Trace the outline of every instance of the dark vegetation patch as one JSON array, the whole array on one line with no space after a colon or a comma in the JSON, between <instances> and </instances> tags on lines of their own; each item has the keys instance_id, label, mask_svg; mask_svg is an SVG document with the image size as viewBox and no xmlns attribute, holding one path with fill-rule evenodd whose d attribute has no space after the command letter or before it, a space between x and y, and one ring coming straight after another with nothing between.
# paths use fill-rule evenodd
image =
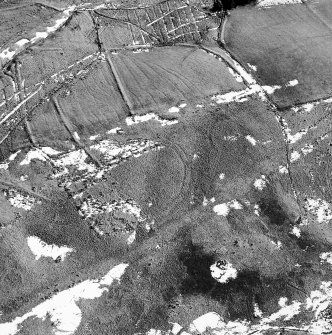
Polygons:
<instances>
[{"instance_id":1,"label":"dark vegetation patch","mask_svg":"<svg viewBox=\"0 0 332 335\"><path fill-rule=\"evenodd\" d=\"M250 4L254 4L258 1L256 0L214 0L213 3L213 5L211 9L212 12L216 12L224 10L230 10L237 7L238 6L244 6Z\"/></svg>"}]
</instances>

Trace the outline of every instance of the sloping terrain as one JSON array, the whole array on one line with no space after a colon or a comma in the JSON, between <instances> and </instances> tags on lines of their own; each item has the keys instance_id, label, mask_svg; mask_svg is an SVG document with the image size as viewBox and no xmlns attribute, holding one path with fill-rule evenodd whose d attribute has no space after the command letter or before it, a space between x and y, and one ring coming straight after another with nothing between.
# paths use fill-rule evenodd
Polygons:
<instances>
[{"instance_id":1,"label":"sloping terrain","mask_svg":"<svg viewBox=\"0 0 332 335\"><path fill-rule=\"evenodd\" d=\"M332 207L331 174L331 112L329 22L331 7L327 1L265 0L254 3L230 1L204 3L169 0L161 2L110 2L52 1L41 4L7 2L0 10L6 19L33 6L49 11L27 22L27 35L8 34L6 45L0 48L1 73L0 84L0 177L0 335L111 335L144 334L148 335L327 334L331 332L332 274L331 233ZM3 32L8 26L7 21L0 24ZM24 36L27 42L16 44Z\"/></svg>"},{"instance_id":2,"label":"sloping terrain","mask_svg":"<svg viewBox=\"0 0 332 335\"><path fill-rule=\"evenodd\" d=\"M329 97L332 91L331 84L331 54L332 50L331 25L331 20L325 17L329 11L330 5L326 1L319 2L310 1L289 5L271 6L254 9L249 6L236 8L230 15L225 27L225 44L227 49L250 71L250 64L257 68L255 73L263 85L282 86L273 93L273 99L279 106L284 108L288 106Z\"/></svg>"}]
</instances>

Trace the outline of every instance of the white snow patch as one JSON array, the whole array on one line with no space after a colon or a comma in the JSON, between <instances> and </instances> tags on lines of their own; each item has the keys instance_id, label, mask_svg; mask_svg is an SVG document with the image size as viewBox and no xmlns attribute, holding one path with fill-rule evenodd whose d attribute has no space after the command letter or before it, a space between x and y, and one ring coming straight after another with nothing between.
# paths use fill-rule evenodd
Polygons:
<instances>
[{"instance_id":1,"label":"white snow patch","mask_svg":"<svg viewBox=\"0 0 332 335\"><path fill-rule=\"evenodd\" d=\"M332 252L326 252L321 254L320 255L320 259L323 261L321 262L325 261L330 264L332 264Z\"/></svg>"},{"instance_id":2,"label":"white snow patch","mask_svg":"<svg viewBox=\"0 0 332 335\"><path fill-rule=\"evenodd\" d=\"M33 149L27 153L25 158L21 161L20 165L26 165L30 164L32 160L37 159L37 160L46 161L46 158L44 154L41 150L37 149Z\"/></svg>"},{"instance_id":3,"label":"white snow patch","mask_svg":"<svg viewBox=\"0 0 332 335\"><path fill-rule=\"evenodd\" d=\"M243 78L236 72L230 67L228 67L228 69L231 74L235 79L237 82L243 82Z\"/></svg>"},{"instance_id":4,"label":"white snow patch","mask_svg":"<svg viewBox=\"0 0 332 335\"><path fill-rule=\"evenodd\" d=\"M309 128L300 130L300 131L293 135L292 136L291 131L289 128L285 128L287 129L284 129L287 137L288 142L291 144L293 144L300 140L302 137L308 133Z\"/></svg>"},{"instance_id":5,"label":"white snow patch","mask_svg":"<svg viewBox=\"0 0 332 335\"><path fill-rule=\"evenodd\" d=\"M320 198L316 199L307 198L305 206L306 210L316 215L318 223L326 223L332 220L332 216L331 205L327 202L325 200L319 199Z\"/></svg>"},{"instance_id":6,"label":"white snow patch","mask_svg":"<svg viewBox=\"0 0 332 335\"><path fill-rule=\"evenodd\" d=\"M255 146L257 142L251 135L247 135L245 138L254 146Z\"/></svg>"},{"instance_id":7,"label":"white snow patch","mask_svg":"<svg viewBox=\"0 0 332 335\"><path fill-rule=\"evenodd\" d=\"M91 135L89 138L89 140L93 141L97 139L99 136L100 138L100 134L96 134L98 135ZM113 133L112 130L113 130L112 128L109 132L108 130L108 133ZM117 128L113 128L115 129Z\"/></svg>"},{"instance_id":8,"label":"white snow patch","mask_svg":"<svg viewBox=\"0 0 332 335\"><path fill-rule=\"evenodd\" d=\"M226 217L228 215L231 208L239 210L244 208L243 207L237 200L233 200L229 202L216 205L213 207L213 211L218 215L221 215ZM213 198L209 201L213 202L215 202L211 200L215 198Z\"/></svg>"},{"instance_id":9,"label":"white snow patch","mask_svg":"<svg viewBox=\"0 0 332 335\"><path fill-rule=\"evenodd\" d=\"M255 180L254 185L255 188L259 190L263 190L266 186L266 177L263 175L261 175L261 178Z\"/></svg>"},{"instance_id":10,"label":"white snow patch","mask_svg":"<svg viewBox=\"0 0 332 335\"><path fill-rule=\"evenodd\" d=\"M129 126L140 123L145 122L152 120L158 121L161 125L162 126L172 125L178 123L178 120L168 120L160 118L159 116L154 113L148 113L144 115L137 115L129 117L126 118L126 124Z\"/></svg>"},{"instance_id":11,"label":"white snow patch","mask_svg":"<svg viewBox=\"0 0 332 335\"><path fill-rule=\"evenodd\" d=\"M306 144L305 147L301 148L301 152L305 155L306 155L312 152L314 148L312 144Z\"/></svg>"},{"instance_id":12,"label":"white snow patch","mask_svg":"<svg viewBox=\"0 0 332 335\"><path fill-rule=\"evenodd\" d=\"M185 103L183 103L179 105L179 109L180 107L181 109L186 107L188 105Z\"/></svg>"},{"instance_id":13,"label":"white snow patch","mask_svg":"<svg viewBox=\"0 0 332 335\"><path fill-rule=\"evenodd\" d=\"M260 216L260 208L258 204L255 204L254 207L254 214L258 216Z\"/></svg>"},{"instance_id":14,"label":"white snow patch","mask_svg":"<svg viewBox=\"0 0 332 335\"><path fill-rule=\"evenodd\" d=\"M257 70L257 66L253 65L249 63L247 63L248 67L252 70L256 72Z\"/></svg>"},{"instance_id":15,"label":"white snow patch","mask_svg":"<svg viewBox=\"0 0 332 335\"><path fill-rule=\"evenodd\" d=\"M282 165L280 165L279 168L279 173L283 174L287 174L289 172L287 167Z\"/></svg>"},{"instance_id":16,"label":"white snow patch","mask_svg":"<svg viewBox=\"0 0 332 335\"><path fill-rule=\"evenodd\" d=\"M262 88L266 93L270 95L274 93L276 90L281 89L281 86L280 85L276 85L272 86L271 86L266 85L262 86Z\"/></svg>"},{"instance_id":17,"label":"white snow patch","mask_svg":"<svg viewBox=\"0 0 332 335\"><path fill-rule=\"evenodd\" d=\"M263 314L263 313L260 309L257 303L254 303L254 316L258 318L262 318Z\"/></svg>"},{"instance_id":18,"label":"white snow patch","mask_svg":"<svg viewBox=\"0 0 332 335\"><path fill-rule=\"evenodd\" d=\"M277 241L277 243L271 240L271 243L279 249L281 249L282 245L281 241Z\"/></svg>"},{"instance_id":19,"label":"white snow patch","mask_svg":"<svg viewBox=\"0 0 332 335\"><path fill-rule=\"evenodd\" d=\"M73 135L75 139L75 140L79 141L80 139L80 137L76 131L73 133Z\"/></svg>"},{"instance_id":20,"label":"white snow patch","mask_svg":"<svg viewBox=\"0 0 332 335\"><path fill-rule=\"evenodd\" d=\"M129 245L133 243L135 241L136 237L136 231L132 232L134 233L131 233L127 240L127 244L129 244Z\"/></svg>"},{"instance_id":21,"label":"white snow patch","mask_svg":"<svg viewBox=\"0 0 332 335\"><path fill-rule=\"evenodd\" d=\"M211 312L210 312L199 317L192 322L189 326L189 332L196 332L200 333L200 334L204 332L209 328L220 328L221 324L223 323L221 318L217 313Z\"/></svg>"},{"instance_id":22,"label":"white snow patch","mask_svg":"<svg viewBox=\"0 0 332 335\"><path fill-rule=\"evenodd\" d=\"M294 301L291 304L287 305L288 298L280 298L279 302L279 306L282 308L277 312L272 314L268 317L262 319L262 323L270 323L275 321L281 318L285 321L292 319L296 314L297 316L300 312L300 308L302 304L300 302Z\"/></svg>"},{"instance_id":23,"label":"white snow patch","mask_svg":"<svg viewBox=\"0 0 332 335\"><path fill-rule=\"evenodd\" d=\"M292 234L299 238L300 238L301 234L301 232L299 228L295 226L294 226L291 232Z\"/></svg>"},{"instance_id":24,"label":"white snow patch","mask_svg":"<svg viewBox=\"0 0 332 335\"><path fill-rule=\"evenodd\" d=\"M204 196L202 205L205 206L207 206L209 202L209 200Z\"/></svg>"},{"instance_id":25,"label":"white snow patch","mask_svg":"<svg viewBox=\"0 0 332 335\"><path fill-rule=\"evenodd\" d=\"M252 95L261 91L260 87L258 85L254 85L244 90L238 91L234 91L230 92L220 95L216 95L211 98L214 101L218 104L234 102L243 102L248 100L248 97Z\"/></svg>"},{"instance_id":26,"label":"white snow patch","mask_svg":"<svg viewBox=\"0 0 332 335\"><path fill-rule=\"evenodd\" d=\"M7 170L9 166L9 164L5 162L6 163L0 163L0 169Z\"/></svg>"},{"instance_id":27,"label":"white snow patch","mask_svg":"<svg viewBox=\"0 0 332 335\"><path fill-rule=\"evenodd\" d=\"M101 297L103 293L109 290L104 286L109 286L115 281L119 281L124 273L128 265L123 263L114 267L103 277L99 279L86 280L68 289L58 293L35 307L29 312L21 316L17 317L10 322L0 324L0 335L13 335L17 333L21 324L30 317L36 317L45 320L49 315L52 322L55 324L54 335L73 335L82 321L82 312L76 303L81 299L93 299Z\"/></svg>"},{"instance_id":28,"label":"white snow patch","mask_svg":"<svg viewBox=\"0 0 332 335\"><path fill-rule=\"evenodd\" d=\"M181 110L177 107L174 106L168 109L169 114L170 113L177 113Z\"/></svg>"},{"instance_id":29,"label":"white snow patch","mask_svg":"<svg viewBox=\"0 0 332 335\"><path fill-rule=\"evenodd\" d=\"M20 40L15 43L19 48L24 46L25 44L29 43L29 40L27 39L22 39Z\"/></svg>"},{"instance_id":30,"label":"white snow patch","mask_svg":"<svg viewBox=\"0 0 332 335\"><path fill-rule=\"evenodd\" d=\"M224 136L224 140L231 141L233 142L238 140L238 135L227 135L229 136Z\"/></svg>"},{"instance_id":31,"label":"white snow patch","mask_svg":"<svg viewBox=\"0 0 332 335\"><path fill-rule=\"evenodd\" d=\"M302 3L302 0L261 0L263 1L259 1L257 5L259 7L268 7L278 5L293 4Z\"/></svg>"},{"instance_id":32,"label":"white snow patch","mask_svg":"<svg viewBox=\"0 0 332 335\"><path fill-rule=\"evenodd\" d=\"M237 276L237 271L233 266L231 263L227 262L222 263L219 261L218 261L210 266L211 276L220 283L226 283L231 279L235 279Z\"/></svg>"},{"instance_id":33,"label":"white snow patch","mask_svg":"<svg viewBox=\"0 0 332 335\"><path fill-rule=\"evenodd\" d=\"M95 165L86 163L85 161L88 157L86 153L83 149L78 149L80 150L75 150L67 153L63 155L54 161L54 164L59 167L74 166L76 166L78 170L87 170L88 172L92 172L96 170L96 169Z\"/></svg>"},{"instance_id":34,"label":"white snow patch","mask_svg":"<svg viewBox=\"0 0 332 335\"><path fill-rule=\"evenodd\" d=\"M109 134L119 134L123 132L122 128L120 127L116 127L112 129L107 132Z\"/></svg>"},{"instance_id":35,"label":"white snow patch","mask_svg":"<svg viewBox=\"0 0 332 335\"><path fill-rule=\"evenodd\" d=\"M33 206L34 206L36 202L35 198L29 195L24 195L16 190L12 189L8 189L10 190L6 190L3 192L6 197L12 206L23 209L27 211L31 210Z\"/></svg>"},{"instance_id":36,"label":"white snow patch","mask_svg":"<svg viewBox=\"0 0 332 335\"><path fill-rule=\"evenodd\" d=\"M298 151L294 151L291 153L290 162L294 162L299 159L300 159L301 155Z\"/></svg>"},{"instance_id":37,"label":"white snow patch","mask_svg":"<svg viewBox=\"0 0 332 335\"><path fill-rule=\"evenodd\" d=\"M15 159L17 156L21 151L22 150L18 150L18 151L10 155L8 159L11 161L15 160Z\"/></svg>"},{"instance_id":38,"label":"white snow patch","mask_svg":"<svg viewBox=\"0 0 332 335\"><path fill-rule=\"evenodd\" d=\"M226 217L229 213L229 207L227 203L221 203L223 204L219 204L213 207L213 211L218 215L221 215Z\"/></svg>"},{"instance_id":39,"label":"white snow patch","mask_svg":"<svg viewBox=\"0 0 332 335\"><path fill-rule=\"evenodd\" d=\"M60 247L54 244L51 245L46 243L36 236L30 236L28 237L27 238L27 243L30 249L35 256L36 260L40 259L42 257L50 257L54 260L58 259L60 257L62 261L63 261L67 254L76 251L72 248L70 248L66 246L62 246Z\"/></svg>"},{"instance_id":40,"label":"white snow patch","mask_svg":"<svg viewBox=\"0 0 332 335\"><path fill-rule=\"evenodd\" d=\"M223 173L222 172L219 176L219 179L222 180L225 178L225 174Z\"/></svg>"},{"instance_id":41,"label":"white snow patch","mask_svg":"<svg viewBox=\"0 0 332 335\"><path fill-rule=\"evenodd\" d=\"M45 154L51 156L55 155L59 155L61 152L49 147L41 147L40 150Z\"/></svg>"},{"instance_id":42,"label":"white snow patch","mask_svg":"<svg viewBox=\"0 0 332 335\"><path fill-rule=\"evenodd\" d=\"M286 85L286 87L292 87L298 85L299 83L297 79L296 79L289 81Z\"/></svg>"}]
</instances>

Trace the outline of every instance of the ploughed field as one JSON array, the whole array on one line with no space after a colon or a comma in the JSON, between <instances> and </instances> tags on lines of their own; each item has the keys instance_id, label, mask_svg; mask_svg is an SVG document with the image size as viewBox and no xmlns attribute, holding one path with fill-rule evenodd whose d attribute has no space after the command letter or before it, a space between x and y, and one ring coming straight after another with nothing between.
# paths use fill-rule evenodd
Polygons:
<instances>
[{"instance_id":1,"label":"ploughed field","mask_svg":"<svg viewBox=\"0 0 332 335\"><path fill-rule=\"evenodd\" d=\"M0 6L0 335L51 335L144 334L148 335L245 334L329 334L332 330L332 254L331 121L332 99L331 61L332 57L332 8L329 0L273 0L206 3L195 1L92 1L4 1Z\"/></svg>"}]
</instances>

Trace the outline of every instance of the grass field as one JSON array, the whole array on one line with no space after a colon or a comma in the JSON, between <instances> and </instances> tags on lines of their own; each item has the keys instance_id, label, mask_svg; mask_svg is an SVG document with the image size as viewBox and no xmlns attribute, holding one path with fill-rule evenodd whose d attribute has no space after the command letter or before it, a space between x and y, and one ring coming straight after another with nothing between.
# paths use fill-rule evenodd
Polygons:
<instances>
[{"instance_id":1,"label":"grass field","mask_svg":"<svg viewBox=\"0 0 332 335\"><path fill-rule=\"evenodd\" d=\"M278 105L282 107L330 96L332 91L331 83L332 67L331 53L332 47L331 29L315 12L311 10L311 6L317 6L322 15L331 15L331 6L323 2L319 5L309 4L298 4L286 6L273 6L269 8L260 9L249 7L239 7L232 12L226 25L225 32L226 46L245 67L249 69L248 63L257 67L256 74L263 85L279 85L283 86L273 94L273 98ZM286 84L294 79L298 80L298 85L286 87Z\"/></svg>"}]
</instances>

